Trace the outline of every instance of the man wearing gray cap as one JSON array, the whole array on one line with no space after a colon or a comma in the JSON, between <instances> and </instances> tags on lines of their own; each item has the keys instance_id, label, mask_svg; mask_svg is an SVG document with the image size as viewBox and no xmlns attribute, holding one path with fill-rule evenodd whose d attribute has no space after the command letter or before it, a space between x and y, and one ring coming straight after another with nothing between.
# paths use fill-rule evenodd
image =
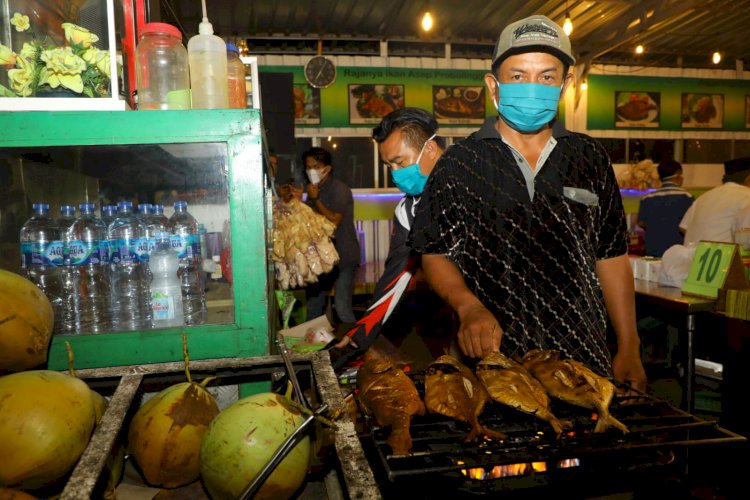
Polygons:
<instances>
[{"instance_id":1,"label":"man wearing gray cap","mask_svg":"<svg viewBox=\"0 0 750 500\"><path fill-rule=\"evenodd\" d=\"M568 69L575 64L570 41L559 26L545 16L532 16L505 27L494 50L492 72L483 77L499 116L487 120L481 129L445 152L429 179L410 234L411 247L421 253L425 276L437 293L456 310L460 321L458 343L465 355L478 358L498 349L511 356L521 356L532 349L555 349L604 375L610 375L634 388L644 391L646 379L640 356L640 342L636 331L633 280L627 252L625 216L618 187L607 153L599 143L586 135L570 132L555 120L559 102L573 78ZM617 338L617 352L612 359L606 340L608 316Z\"/></svg>"}]
</instances>

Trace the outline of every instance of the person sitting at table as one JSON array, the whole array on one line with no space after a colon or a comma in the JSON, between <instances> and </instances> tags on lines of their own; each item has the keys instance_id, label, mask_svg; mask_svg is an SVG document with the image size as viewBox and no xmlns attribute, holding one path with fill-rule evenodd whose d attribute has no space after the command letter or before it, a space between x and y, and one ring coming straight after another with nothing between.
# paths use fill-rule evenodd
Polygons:
<instances>
[{"instance_id":1,"label":"person sitting at table","mask_svg":"<svg viewBox=\"0 0 750 500\"><path fill-rule=\"evenodd\" d=\"M346 352L335 350L331 352L334 368L339 368L347 361L364 353L374 342L385 322L389 319L412 282L420 266L419 256L412 254L407 239L414 217L414 213L427 180L443 150L436 140L438 125L433 115L422 109L411 107L406 107L394 111L385 116L379 125L373 129L373 138L378 144L380 156L389 167L396 187L407 195L400 200L395 209L390 245L383 274L377 282L371 305L365 314L344 336L334 347L340 348L349 347Z\"/></svg>"},{"instance_id":2,"label":"person sitting at table","mask_svg":"<svg viewBox=\"0 0 750 500\"><path fill-rule=\"evenodd\" d=\"M686 212L680 223L680 227L685 233L684 244L689 245L701 241L734 242L734 235L737 229L744 228L750 228L750 163L735 162L726 162L723 184L712 189L699 196Z\"/></svg>"},{"instance_id":3,"label":"person sitting at table","mask_svg":"<svg viewBox=\"0 0 750 500\"><path fill-rule=\"evenodd\" d=\"M668 248L676 244L682 244L684 236L679 227L680 222L694 200L693 196L686 190L681 187L683 182L683 169L679 162L672 160L665 160L660 163L657 169L662 185L655 191L644 196L640 202L638 217L638 225L645 230L645 256L661 257Z\"/></svg>"}]
</instances>

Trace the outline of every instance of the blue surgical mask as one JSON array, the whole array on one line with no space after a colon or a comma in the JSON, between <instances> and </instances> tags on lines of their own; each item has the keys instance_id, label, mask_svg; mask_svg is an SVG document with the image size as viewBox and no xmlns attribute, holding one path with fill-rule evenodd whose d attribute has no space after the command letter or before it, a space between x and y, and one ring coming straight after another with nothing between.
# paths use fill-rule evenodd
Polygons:
<instances>
[{"instance_id":1,"label":"blue surgical mask","mask_svg":"<svg viewBox=\"0 0 750 500\"><path fill-rule=\"evenodd\" d=\"M553 86L531 83L523 83L501 84L498 81L499 103L495 102L497 110L507 124L519 132L536 132L553 120L557 113L562 87Z\"/></svg>"},{"instance_id":2,"label":"blue surgical mask","mask_svg":"<svg viewBox=\"0 0 750 500\"><path fill-rule=\"evenodd\" d=\"M419 162L424 152L426 144L436 136L434 133L424 144L415 163L400 169L394 170L391 173L396 187L407 195L416 196L421 194L426 184L428 177L420 172Z\"/></svg>"}]
</instances>

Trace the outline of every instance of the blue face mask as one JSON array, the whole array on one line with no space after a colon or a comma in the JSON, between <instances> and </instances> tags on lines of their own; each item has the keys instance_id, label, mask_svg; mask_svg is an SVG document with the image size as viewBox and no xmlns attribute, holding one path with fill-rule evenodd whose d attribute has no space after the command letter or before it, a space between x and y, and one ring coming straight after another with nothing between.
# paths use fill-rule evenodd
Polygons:
<instances>
[{"instance_id":1,"label":"blue face mask","mask_svg":"<svg viewBox=\"0 0 750 500\"><path fill-rule=\"evenodd\" d=\"M425 149L426 144L436 136L434 133L425 143L422 147L415 163L400 169L394 170L391 173L395 184L398 189L407 194L412 196L416 196L421 194L426 184L428 177L421 173L419 166L419 162Z\"/></svg>"},{"instance_id":2,"label":"blue face mask","mask_svg":"<svg viewBox=\"0 0 750 500\"><path fill-rule=\"evenodd\" d=\"M562 86L560 87L530 83L502 84L498 83L500 102L495 104L499 113L507 124L519 132L536 132L553 120L557 113Z\"/></svg>"}]
</instances>

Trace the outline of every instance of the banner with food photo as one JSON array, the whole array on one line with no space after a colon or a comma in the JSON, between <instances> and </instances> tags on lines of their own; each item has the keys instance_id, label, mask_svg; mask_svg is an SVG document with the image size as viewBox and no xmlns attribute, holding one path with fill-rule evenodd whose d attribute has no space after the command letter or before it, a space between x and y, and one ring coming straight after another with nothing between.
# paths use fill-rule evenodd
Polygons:
<instances>
[{"instance_id":1,"label":"banner with food photo","mask_svg":"<svg viewBox=\"0 0 750 500\"><path fill-rule=\"evenodd\" d=\"M432 89L433 103L433 112L439 124L483 124L485 116L485 86L477 86L433 85Z\"/></svg>"},{"instance_id":2,"label":"banner with food photo","mask_svg":"<svg viewBox=\"0 0 750 500\"><path fill-rule=\"evenodd\" d=\"M405 106L405 98L404 85L376 84L348 85L349 101L349 120L351 124L378 124L384 116L395 110Z\"/></svg>"},{"instance_id":3,"label":"banner with food photo","mask_svg":"<svg viewBox=\"0 0 750 500\"><path fill-rule=\"evenodd\" d=\"M615 91L615 128L658 128L660 125L660 92L633 91Z\"/></svg>"},{"instance_id":4,"label":"banner with food photo","mask_svg":"<svg viewBox=\"0 0 750 500\"><path fill-rule=\"evenodd\" d=\"M681 124L682 128L723 128L724 106L724 95L722 94L683 93L681 101Z\"/></svg>"},{"instance_id":5,"label":"banner with food photo","mask_svg":"<svg viewBox=\"0 0 750 500\"><path fill-rule=\"evenodd\" d=\"M294 84L293 88L295 123L297 125L319 125L321 121L320 94L320 89L314 88L307 84Z\"/></svg>"}]
</instances>

